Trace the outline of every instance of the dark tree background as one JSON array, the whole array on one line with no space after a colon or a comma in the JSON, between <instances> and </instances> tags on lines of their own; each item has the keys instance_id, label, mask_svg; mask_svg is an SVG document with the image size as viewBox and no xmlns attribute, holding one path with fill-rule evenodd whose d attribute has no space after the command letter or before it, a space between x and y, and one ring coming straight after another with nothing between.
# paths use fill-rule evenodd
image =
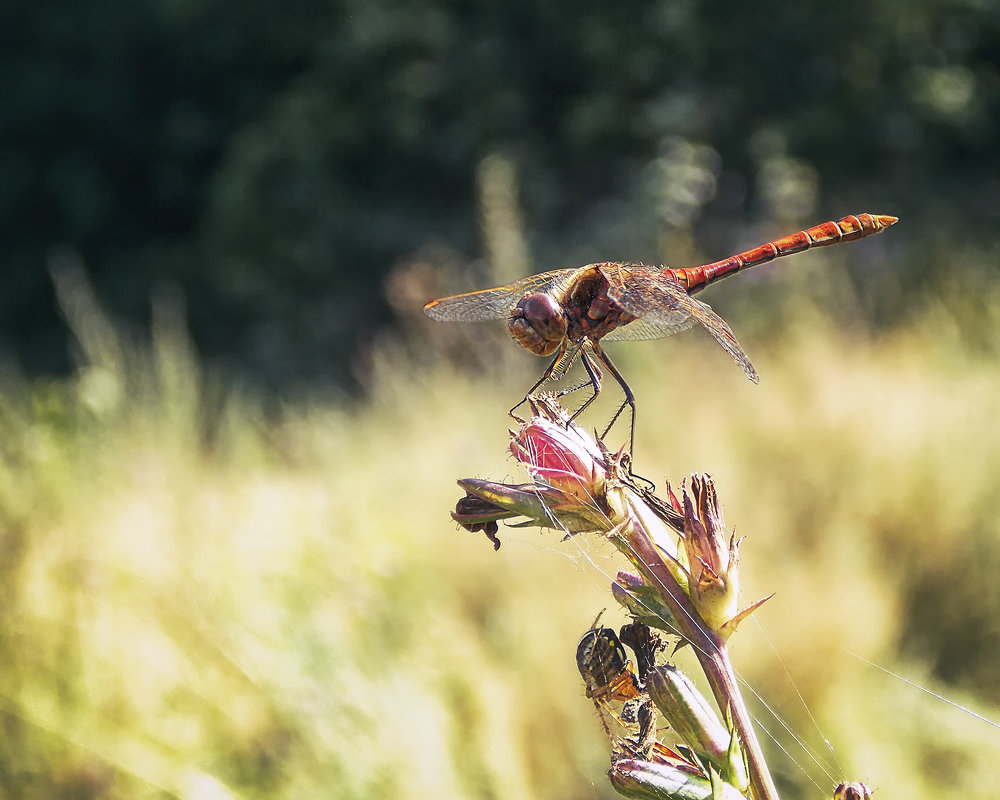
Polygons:
<instances>
[{"instance_id":1,"label":"dark tree background","mask_svg":"<svg viewBox=\"0 0 1000 800\"><path fill-rule=\"evenodd\" d=\"M671 137L706 144L718 153L722 171L717 190L692 223L718 256L728 253L725 231L768 212L754 177L764 156L775 148L814 171L822 194L814 221L866 209L900 215L907 235L897 237L900 269L910 290L892 301L901 305L935 286L935 248L979 241L988 249L1000 221L1000 5L984 0L914 0L908 3L820 2L738 4L673 0L597 4L440 0L292 1L254 5L223 0L22 0L5 8L0 56L0 324L7 346L30 373L67 369L66 334L55 311L48 265L55 252L80 256L100 296L118 318L144 324L151 294L164 283L183 290L196 343L206 357L275 387L306 380L350 384L357 346L391 321L382 281L395 264L433 244L466 258L481 256L475 185L476 168L490 153L502 153L518 170L520 200L538 270L577 263L576 256L651 257L649 242L629 236L616 221L646 215L642 172ZM878 309L889 319L899 308Z\"/></svg>"}]
</instances>

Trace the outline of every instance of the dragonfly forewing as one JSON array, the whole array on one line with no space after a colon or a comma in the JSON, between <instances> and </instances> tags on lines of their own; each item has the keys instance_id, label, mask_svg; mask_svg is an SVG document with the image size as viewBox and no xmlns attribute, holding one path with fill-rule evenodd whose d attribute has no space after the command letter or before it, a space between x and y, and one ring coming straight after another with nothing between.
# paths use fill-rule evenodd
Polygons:
<instances>
[{"instance_id":1,"label":"dragonfly forewing","mask_svg":"<svg viewBox=\"0 0 1000 800\"><path fill-rule=\"evenodd\" d=\"M533 275L504 286L455 295L432 301L424 306L424 311L427 316L438 321L457 322L472 322L507 318L520 300L526 295L539 292L560 292L580 268L567 268Z\"/></svg>"},{"instance_id":2,"label":"dragonfly forewing","mask_svg":"<svg viewBox=\"0 0 1000 800\"><path fill-rule=\"evenodd\" d=\"M750 360L727 323L706 304L691 297L676 281L669 270L657 270L646 267L618 267L607 271L609 285L608 295L630 314L640 319L609 334L606 339L636 338L643 333L648 333L648 338L660 338L690 327L695 321L702 325L742 369L749 379L755 383L759 382L759 377ZM635 328L634 337L627 336L630 328ZM622 336L615 337L620 329Z\"/></svg>"},{"instance_id":3,"label":"dragonfly forewing","mask_svg":"<svg viewBox=\"0 0 1000 800\"><path fill-rule=\"evenodd\" d=\"M610 264L602 267L602 273L608 283L608 296L633 316L639 319L619 327L603 338L607 341L626 341L649 340L664 338L687 329L693 325L694 319L683 307L682 301L687 295L669 282L668 274L654 267L623 264Z\"/></svg>"}]
</instances>

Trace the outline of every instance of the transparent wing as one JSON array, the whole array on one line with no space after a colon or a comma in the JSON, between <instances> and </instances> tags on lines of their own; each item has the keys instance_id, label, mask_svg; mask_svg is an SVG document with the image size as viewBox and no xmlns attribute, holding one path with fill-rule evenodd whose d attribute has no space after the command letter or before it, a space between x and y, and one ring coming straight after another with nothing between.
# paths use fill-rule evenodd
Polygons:
<instances>
[{"instance_id":1,"label":"transparent wing","mask_svg":"<svg viewBox=\"0 0 1000 800\"><path fill-rule=\"evenodd\" d=\"M603 337L601 341L637 341L661 339L692 327L695 321L688 313L675 312L677 319L668 322L658 323L644 319L640 319L618 327L609 334Z\"/></svg>"},{"instance_id":2,"label":"transparent wing","mask_svg":"<svg viewBox=\"0 0 1000 800\"><path fill-rule=\"evenodd\" d=\"M424 306L425 315L439 321L470 322L507 318L514 307L525 295L538 292L548 292L560 294L561 290L581 268L569 268L542 273L521 279L505 286L475 291L434 300Z\"/></svg>"},{"instance_id":3,"label":"transparent wing","mask_svg":"<svg viewBox=\"0 0 1000 800\"><path fill-rule=\"evenodd\" d=\"M690 327L693 321L700 323L736 362L752 382L757 383L759 378L750 360L726 322L706 304L691 297L673 277L670 270L660 270L651 267L628 265L612 265L603 270L609 284L608 296L628 312L639 319L620 328L603 338L658 338ZM629 328L636 327L636 337L628 337ZM615 337L618 330L622 331L623 336Z\"/></svg>"},{"instance_id":4,"label":"transparent wing","mask_svg":"<svg viewBox=\"0 0 1000 800\"><path fill-rule=\"evenodd\" d=\"M759 377L748 356L739 343L728 324L706 304L688 296L687 301L690 305L690 311L695 318L713 337L736 362L752 382L759 383Z\"/></svg>"}]
</instances>

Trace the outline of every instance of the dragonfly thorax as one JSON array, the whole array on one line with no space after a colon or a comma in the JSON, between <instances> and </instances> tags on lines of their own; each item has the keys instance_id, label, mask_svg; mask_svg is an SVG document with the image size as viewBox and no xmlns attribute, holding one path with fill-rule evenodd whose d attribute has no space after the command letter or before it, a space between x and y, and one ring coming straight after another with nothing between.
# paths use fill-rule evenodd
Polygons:
<instances>
[{"instance_id":1,"label":"dragonfly thorax","mask_svg":"<svg viewBox=\"0 0 1000 800\"><path fill-rule=\"evenodd\" d=\"M508 323L508 332L523 347L537 355L548 356L555 352L566 337L568 325L565 311L552 296L546 293L532 293L521 299L511 313Z\"/></svg>"}]
</instances>

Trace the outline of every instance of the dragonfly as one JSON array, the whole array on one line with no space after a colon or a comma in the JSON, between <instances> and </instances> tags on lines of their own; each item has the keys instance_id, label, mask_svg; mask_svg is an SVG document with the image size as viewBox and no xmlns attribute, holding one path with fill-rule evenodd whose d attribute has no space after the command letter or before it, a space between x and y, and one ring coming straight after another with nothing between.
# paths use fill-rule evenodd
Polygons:
<instances>
[{"instance_id":1,"label":"dragonfly","mask_svg":"<svg viewBox=\"0 0 1000 800\"><path fill-rule=\"evenodd\" d=\"M589 385L593 393L570 417L577 418L601 393L604 367L624 392L624 401L601 436L605 437L627 406L631 410L630 450L634 440L636 403L632 389L606 353L603 342L661 339L700 324L736 362L751 381L758 383L759 375L728 324L706 304L692 296L724 277L773 260L812 248L856 240L882 232L898 220L894 216L864 213L829 221L771 241L713 263L675 269L628 263L605 262L544 272L502 286L459 294L431 301L424 306L425 315L442 322L471 322L506 319L510 336L529 352L552 359L542 376L509 413L513 413L545 381L562 377L579 357L589 379L560 393L560 397Z\"/></svg>"}]
</instances>

